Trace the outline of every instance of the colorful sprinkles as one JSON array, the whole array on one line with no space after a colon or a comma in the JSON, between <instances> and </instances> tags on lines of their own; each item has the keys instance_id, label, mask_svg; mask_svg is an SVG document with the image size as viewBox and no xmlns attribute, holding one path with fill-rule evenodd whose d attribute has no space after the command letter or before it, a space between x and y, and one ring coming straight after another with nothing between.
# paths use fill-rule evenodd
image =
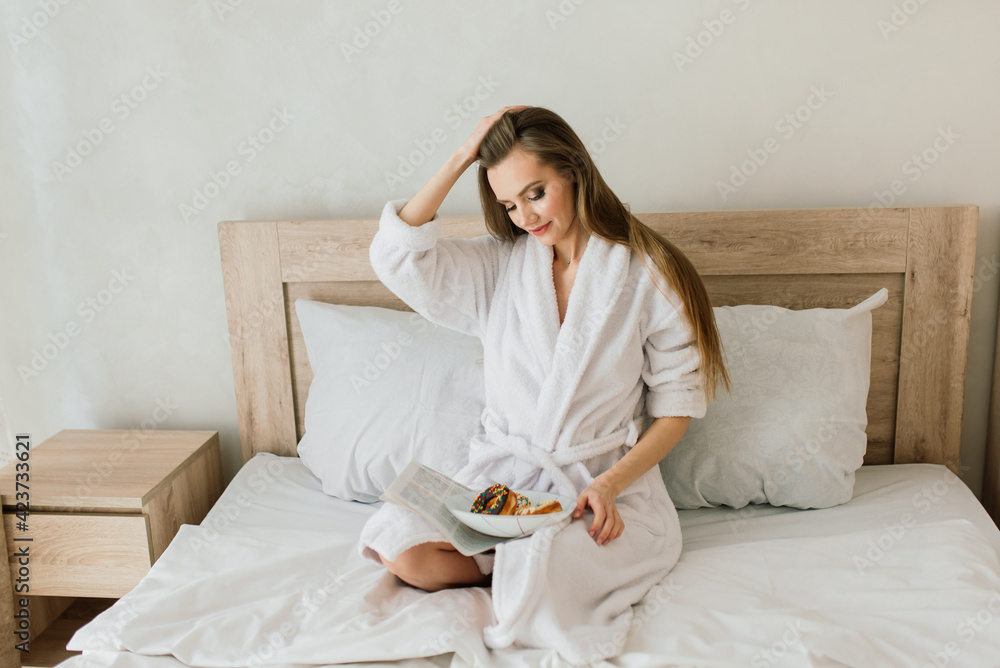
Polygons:
<instances>
[{"instance_id":1,"label":"colorful sprinkles","mask_svg":"<svg viewBox=\"0 0 1000 668\"><path fill-rule=\"evenodd\" d=\"M520 509L528 507L532 505L526 496L517 493L502 484L494 484L479 494L473 502L471 508L471 512L483 514L498 515L503 509L510 494L515 494L515 503L512 514L516 513Z\"/></svg>"},{"instance_id":2,"label":"colorful sprinkles","mask_svg":"<svg viewBox=\"0 0 1000 668\"><path fill-rule=\"evenodd\" d=\"M506 485L500 484L494 484L479 494L473 502L471 512L484 514L497 515L503 508L510 490Z\"/></svg>"}]
</instances>

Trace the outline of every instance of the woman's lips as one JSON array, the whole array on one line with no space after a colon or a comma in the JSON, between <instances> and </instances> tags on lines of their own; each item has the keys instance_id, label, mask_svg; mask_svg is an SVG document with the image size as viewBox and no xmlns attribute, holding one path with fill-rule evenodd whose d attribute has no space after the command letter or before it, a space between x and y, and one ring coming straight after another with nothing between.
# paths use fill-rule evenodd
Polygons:
<instances>
[{"instance_id":1,"label":"woman's lips","mask_svg":"<svg viewBox=\"0 0 1000 668\"><path fill-rule=\"evenodd\" d=\"M547 229L550 224L550 223L543 226L530 231L532 234L537 236L543 234Z\"/></svg>"}]
</instances>

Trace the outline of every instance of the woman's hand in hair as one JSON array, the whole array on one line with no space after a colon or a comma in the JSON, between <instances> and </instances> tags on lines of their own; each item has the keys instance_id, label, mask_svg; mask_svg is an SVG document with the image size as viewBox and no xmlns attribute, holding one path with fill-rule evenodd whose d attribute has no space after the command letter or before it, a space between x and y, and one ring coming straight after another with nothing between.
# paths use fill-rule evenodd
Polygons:
<instances>
[{"instance_id":1,"label":"woman's hand in hair","mask_svg":"<svg viewBox=\"0 0 1000 668\"><path fill-rule=\"evenodd\" d=\"M451 154L439 170L398 212L399 218L411 226L418 227L431 220L458 179L477 159L480 146L489 128L507 111L524 109L531 105L506 106L499 111L482 119L474 132L458 150Z\"/></svg>"},{"instance_id":2,"label":"woman's hand in hair","mask_svg":"<svg viewBox=\"0 0 1000 668\"><path fill-rule=\"evenodd\" d=\"M479 123L471 135L465 142L459 150L462 155L466 156L469 163L475 162L478 157L480 146L487 132L498 119L504 114L509 111L520 111L533 105L513 105L505 107L491 115L484 117Z\"/></svg>"}]
</instances>

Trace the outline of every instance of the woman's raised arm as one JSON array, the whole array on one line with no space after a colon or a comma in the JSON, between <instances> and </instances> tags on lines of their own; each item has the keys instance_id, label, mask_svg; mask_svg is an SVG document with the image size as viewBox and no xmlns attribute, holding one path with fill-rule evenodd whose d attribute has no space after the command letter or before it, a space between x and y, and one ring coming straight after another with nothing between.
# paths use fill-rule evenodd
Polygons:
<instances>
[{"instance_id":1,"label":"woman's raised arm","mask_svg":"<svg viewBox=\"0 0 1000 668\"><path fill-rule=\"evenodd\" d=\"M461 147L452 154L434 176L406 204L398 213L400 219L412 226L418 227L431 220L458 179L469 166L473 164L478 156L479 148L488 129L507 111L523 109L531 105L517 105L506 107L482 119L475 130Z\"/></svg>"}]
</instances>

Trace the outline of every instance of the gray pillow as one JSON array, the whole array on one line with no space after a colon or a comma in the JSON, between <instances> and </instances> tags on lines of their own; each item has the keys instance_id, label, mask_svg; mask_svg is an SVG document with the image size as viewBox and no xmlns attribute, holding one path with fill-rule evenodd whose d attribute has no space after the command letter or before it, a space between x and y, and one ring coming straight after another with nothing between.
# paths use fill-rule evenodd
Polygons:
<instances>
[{"instance_id":1,"label":"gray pillow","mask_svg":"<svg viewBox=\"0 0 1000 668\"><path fill-rule=\"evenodd\" d=\"M861 467L866 450L866 408L870 377L872 310L886 302L889 292L884 288L852 308L792 310L773 306L747 305L714 308L727 367L733 386L731 394L719 391L702 419L692 419L686 434L659 464L668 491L676 507L684 509L724 505L739 508L751 503L817 509L840 504L852 499L855 471Z\"/></svg>"}]
</instances>

